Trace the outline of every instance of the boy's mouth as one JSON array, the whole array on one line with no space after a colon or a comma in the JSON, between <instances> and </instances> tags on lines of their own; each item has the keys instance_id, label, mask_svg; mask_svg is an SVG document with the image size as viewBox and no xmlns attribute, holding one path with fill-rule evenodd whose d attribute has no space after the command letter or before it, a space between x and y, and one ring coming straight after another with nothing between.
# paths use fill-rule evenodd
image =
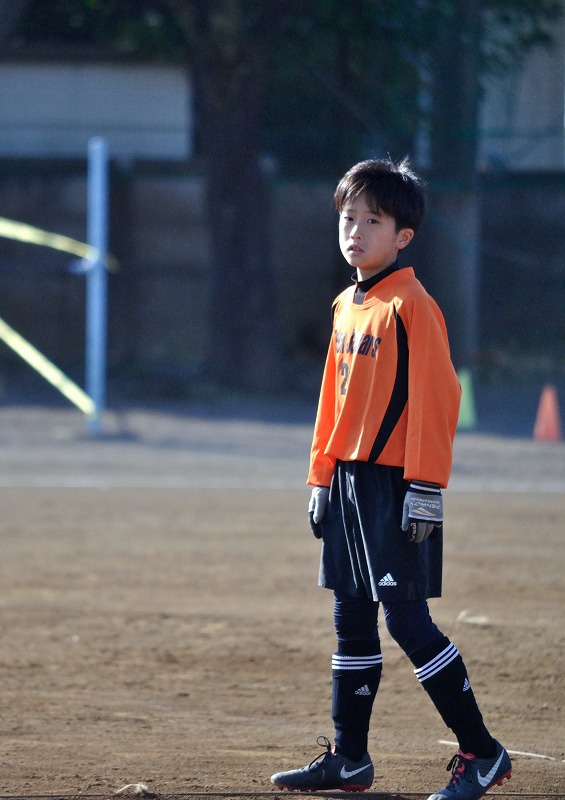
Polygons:
<instances>
[{"instance_id":1,"label":"boy's mouth","mask_svg":"<svg viewBox=\"0 0 565 800\"><path fill-rule=\"evenodd\" d=\"M348 247L348 251L351 252L363 252L363 250L359 245L353 244Z\"/></svg>"}]
</instances>

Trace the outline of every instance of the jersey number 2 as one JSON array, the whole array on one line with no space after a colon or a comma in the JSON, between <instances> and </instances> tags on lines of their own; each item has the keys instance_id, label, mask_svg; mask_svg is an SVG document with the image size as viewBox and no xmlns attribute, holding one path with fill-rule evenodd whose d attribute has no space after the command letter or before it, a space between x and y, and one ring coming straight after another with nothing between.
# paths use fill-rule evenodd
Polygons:
<instances>
[{"instance_id":1,"label":"jersey number 2","mask_svg":"<svg viewBox=\"0 0 565 800\"><path fill-rule=\"evenodd\" d=\"M349 365L346 363L342 363L340 373L343 379L341 385L341 395L345 395L347 390L347 385L349 370Z\"/></svg>"}]
</instances>

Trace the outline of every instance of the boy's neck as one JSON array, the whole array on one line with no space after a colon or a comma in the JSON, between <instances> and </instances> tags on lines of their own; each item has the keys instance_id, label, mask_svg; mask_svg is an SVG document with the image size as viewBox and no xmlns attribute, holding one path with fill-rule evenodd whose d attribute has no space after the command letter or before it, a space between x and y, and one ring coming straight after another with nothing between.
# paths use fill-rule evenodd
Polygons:
<instances>
[{"instance_id":1,"label":"boy's neck","mask_svg":"<svg viewBox=\"0 0 565 800\"><path fill-rule=\"evenodd\" d=\"M391 268L398 264L396 258L395 261L385 266L382 266L374 270L365 270L358 268L356 270L357 282L361 283L371 279L380 275L384 273L389 274Z\"/></svg>"},{"instance_id":2,"label":"boy's neck","mask_svg":"<svg viewBox=\"0 0 565 800\"><path fill-rule=\"evenodd\" d=\"M363 304L364 298L368 291L379 282L400 268L397 260L394 263L377 273L365 279L361 280L357 277L356 283L356 287L354 295L354 303L359 305Z\"/></svg>"}]
</instances>

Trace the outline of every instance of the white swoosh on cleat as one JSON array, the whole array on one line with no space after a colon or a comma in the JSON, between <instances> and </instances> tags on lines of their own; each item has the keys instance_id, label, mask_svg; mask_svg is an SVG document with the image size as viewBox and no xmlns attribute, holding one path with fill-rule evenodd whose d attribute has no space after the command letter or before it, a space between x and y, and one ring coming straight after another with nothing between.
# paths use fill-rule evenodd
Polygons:
<instances>
[{"instance_id":1,"label":"white swoosh on cleat","mask_svg":"<svg viewBox=\"0 0 565 800\"><path fill-rule=\"evenodd\" d=\"M369 768L372 765L368 764L364 766L355 770L350 771L346 770L345 766L341 767L340 776L342 779L347 779Z\"/></svg>"},{"instance_id":2,"label":"white swoosh on cleat","mask_svg":"<svg viewBox=\"0 0 565 800\"><path fill-rule=\"evenodd\" d=\"M479 783L484 787L489 786L493 779L504 755L504 751L502 751L498 759L489 772L483 777L478 769L477 772L477 778Z\"/></svg>"}]
</instances>

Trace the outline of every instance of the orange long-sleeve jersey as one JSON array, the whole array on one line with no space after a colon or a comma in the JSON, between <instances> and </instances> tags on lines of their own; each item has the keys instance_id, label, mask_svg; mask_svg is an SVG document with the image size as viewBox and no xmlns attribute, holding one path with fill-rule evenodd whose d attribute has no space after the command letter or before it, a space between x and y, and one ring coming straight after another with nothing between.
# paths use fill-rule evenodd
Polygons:
<instances>
[{"instance_id":1,"label":"orange long-sleeve jersey","mask_svg":"<svg viewBox=\"0 0 565 800\"><path fill-rule=\"evenodd\" d=\"M434 482L446 488L451 469L453 441L458 417L461 388L450 357L446 326L438 306L416 278L413 269L409 267L397 270L386 276L368 291L362 304L354 304L355 285L346 289L334 301L333 331L323 377L313 439L308 484L329 486L337 459L344 461L357 460L404 468L404 479Z\"/></svg>"}]
</instances>

